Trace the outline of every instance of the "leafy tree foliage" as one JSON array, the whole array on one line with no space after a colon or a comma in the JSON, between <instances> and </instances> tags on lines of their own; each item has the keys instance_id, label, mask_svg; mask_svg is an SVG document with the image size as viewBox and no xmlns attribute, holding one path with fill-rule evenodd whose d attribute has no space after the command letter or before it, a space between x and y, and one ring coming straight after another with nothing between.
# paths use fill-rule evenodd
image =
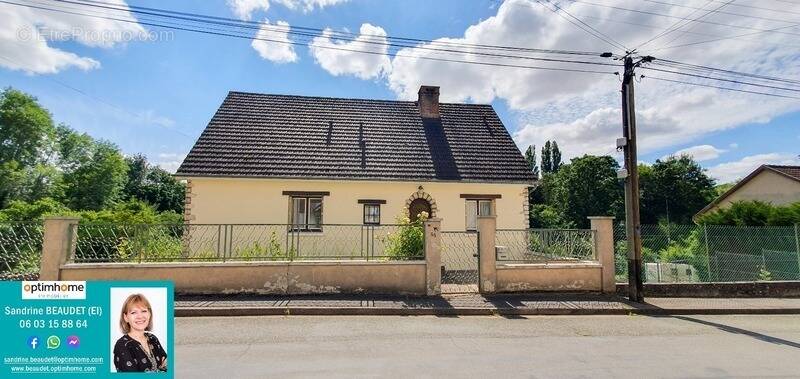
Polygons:
<instances>
[{"instance_id":1,"label":"leafy tree foliage","mask_svg":"<svg viewBox=\"0 0 800 379\"><path fill-rule=\"evenodd\" d=\"M14 219L27 220L39 217L44 214L61 214L67 210L78 211L101 211L115 209L120 204L142 201L153 205L156 212L173 211L176 215L183 212L184 186L161 168L149 165L144 156L139 155L126 160L118 148L110 142L96 140L84 133L80 133L63 124L55 126L50 113L39 104L35 98L20 91L9 88L0 93L0 209L4 209L6 220Z\"/></svg>"},{"instance_id":2,"label":"leafy tree foliage","mask_svg":"<svg viewBox=\"0 0 800 379\"><path fill-rule=\"evenodd\" d=\"M696 221L700 224L717 225L752 226L790 226L796 224L800 224L800 202L796 202L785 206L775 206L769 203L758 201L739 201L733 203L728 207L719 209L713 212L707 213L699 217Z\"/></svg>"},{"instance_id":3,"label":"leafy tree foliage","mask_svg":"<svg viewBox=\"0 0 800 379\"><path fill-rule=\"evenodd\" d=\"M541 171L543 175L551 173L552 162L551 149L551 145L550 141L546 141L542 148L541 155Z\"/></svg>"},{"instance_id":4,"label":"leafy tree foliage","mask_svg":"<svg viewBox=\"0 0 800 379\"><path fill-rule=\"evenodd\" d=\"M48 171L41 166L40 151L47 146L54 133L54 128L52 118L49 112L40 106L35 98L20 91L11 88L7 88L0 93L0 207L5 207L12 199L28 197L30 187L41 187L33 178L44 175Z\"/></svg>"},{"instance_id":5,"label":"leafy tree foliage","mask_svg":"<svg viewBox=\"0 0 800 379\"><path fill-rule=\"evenodd\" d=\"M531 206L532 225L539 227L587 227L589 223L585 217L595 215L622 215L622 189L616 177L616 172L619 167L618 163L610 156L594 156L586 155L582 157L572 159L570 163L560 167L558 172L545 175L536 191L538 194L534 196L543 198L544 206L535 205Z\"/></svg>"},{"instance_id":6,"label":"leafy tree foliage","mask_svg":"<svg viewBox=\"0 0 800 379\"><path fill-rule=\"evenodd\" d=\"M664 160L658 160L651 166L640 166L641 218L642 224L657 224L661 219L665 219L669 222L681 224L690 224L695 213L701 209L716 197L715 181L706 174L704 169L689 156L684 155L679 157L672 156Z\"/></svg>"},{"instance_id":7,"label":"leafy tree foliage","mask_svg":"<svg viewBox=\"0 0 800 379\"><path fill-rule=\"evenodd\" d=\"M126 163L128 167L127 176L127 181L124 188L124 197L128 199L140 199L154 205L158 211L171 211L179 213L183 213L183 208L185 196L185 186L174 178L172 175L159 167L148 164L145 156L138 154L132 157L126 158Z\"/></svg>"},{"instance_id":8,"label":"leafy tree foliage","mask_svg":"<svg viewBox=\"0 0 800 379\"><path fill-rule=\"evenodd\" d=\"M536 162L536 148L534 144L528 147L525 153L525 158L529 168L533 173L534 177L538 179L539 177L539 168Z\"/></svg>"}]
</instances>

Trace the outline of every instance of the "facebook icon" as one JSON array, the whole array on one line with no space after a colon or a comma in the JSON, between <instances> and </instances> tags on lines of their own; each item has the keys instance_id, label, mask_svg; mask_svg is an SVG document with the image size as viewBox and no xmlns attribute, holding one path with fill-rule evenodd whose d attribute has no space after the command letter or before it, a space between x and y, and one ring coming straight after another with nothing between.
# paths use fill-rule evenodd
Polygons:
<instances>
[{"instance_id":1,"label":"facebook icon","mask_svg":"<svg viewBox=\"0 0 800 379\"><path fill-rule=\"evenodd\" d=\"M39 343L39 338L36 336L31 336L30 338L29 336L27 343L32 349L36 349L38 347Z\"/></svg>"}]
</instances>

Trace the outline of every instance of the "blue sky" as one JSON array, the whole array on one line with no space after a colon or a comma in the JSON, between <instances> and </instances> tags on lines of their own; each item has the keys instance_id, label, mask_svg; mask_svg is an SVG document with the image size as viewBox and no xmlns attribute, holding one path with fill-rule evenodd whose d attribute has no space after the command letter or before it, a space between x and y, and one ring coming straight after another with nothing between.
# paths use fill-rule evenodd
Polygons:
<instances>
[{"instance_id":1,"label":"blue sky","mask_svg":"<svg viewBox=\"0 0 800 379\"><path fill-rule=\"evenodd\" d=\"M556 138L568 156L611 153L619 132L618 83L615 77L600 79L591 75L536 74L504 73L502 68L467 71L451 64L400 62L389 54L375 71L366 67L377 62L364 61L357 69L345 65L359 63L358 58L314 55L307 46L294 46L295 62L283 62L262 58L247 39L227 38L174 30L155 41L116 41L110 46L95 46L78 38L45 41L48 49L0 40L0 83L34 94L56 119L95 137L114 141L127 155L140 152L169 169L176 168L229 90L305 95L389 99L406 99L420 83L440 85L444 101L491 102L520 147ZM798 163L800 140L800 114L796 101L689 87L669 86L645 79L640 85L639 124L644 140L640 157L646 163L686 148L724 182L741 176L761 163ZM495 1L401 1L241 0L263 5L247 14L253 21L284 21L290 25L359 32L365 22L389 35L427 39L453 38L461 41L502 43L504 32L531 46L582 50L606 48L577 28L524 0L515 0L502 5ZM716 53L717 60L703 61L708 51L671 53L669 58L715 66L746 68L798 78L788 67L798 66L795 53L789 51L770 57L733 62L729 50ZM132 1L128 4L221 16L242 18L235 5L224 1L182 2ZM98 62L91 69L69 62L55 69L34 67L25 57L50 54L57 50ZM52 21L35 17L59 17L58 13L39 11L29 23L40 26ZM531 11L530 24L516 25L512 16ZM0 16L23 12L17 7L0 4ZM594 21L598 28L611 33L621 25ZM589 21L596 9L571 9ZM120 25L85 25L73 20L80 27L116 28ZM742 48L742 41L732 40L730 50ZM670 20L650 21L655 25L670 25ZM531 27L541 32L525 38ZM654 31L643 30L642 36L654 36ZM564 30L561 34L551 35L553 30ZM143 27L158 32L164 29Z\"/></svg>"}]
</instances>

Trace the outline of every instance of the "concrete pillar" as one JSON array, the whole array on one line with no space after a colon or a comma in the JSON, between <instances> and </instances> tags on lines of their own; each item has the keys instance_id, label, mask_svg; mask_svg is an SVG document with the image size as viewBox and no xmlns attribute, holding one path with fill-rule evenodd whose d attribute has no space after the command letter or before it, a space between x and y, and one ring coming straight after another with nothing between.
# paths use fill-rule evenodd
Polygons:
<instances>
[{"instance_id":1,"label":"concrete pillar","mask_svg":"<svg viewBox=\"0 0 800 379\"><path fill-rule=\"evenodd\" d=\"M426 264L426 293L428 296L441 295L441 219L437 218L431 218L424 221L424 249Z\"/></svg>"},{"instance_id":2,"label":"concrete pillar","mask_svg":"<svg viewBox=\"0 0 800 379\"><path fill-rule=\"evenodd\" d=\"M612 293L616 291L615 269L614 248L613 223L615 217L601 216L588 217L591 224L591 228L595 233L595 250L596 258L602 265L602 291L608 293Z\"/></svg>"},{"instance_id":3,"label":"concrete pillar","mask_svg":"<svg viewBox=\"0 0 800 379\"><path fill-rule=\"evenodd\" d=\"M479 236L479 291L482 293L495 293L496 287L496 216L478 216L477 221L477 225Z\"/></svg>"},{"instance_id":4,"label":"concrete pillar","mask_svg":"<svg viewBox=\"0 0 800 379\"><path fill-rule=\"evenodd\" d=\"M41 260L39 276L39 280L52 281L59 280L61 265L65 264L74 247L73 243L77 226L79 219L72 217L47 217L44 222L44 229Z\"/></svg>"}]
</instances>

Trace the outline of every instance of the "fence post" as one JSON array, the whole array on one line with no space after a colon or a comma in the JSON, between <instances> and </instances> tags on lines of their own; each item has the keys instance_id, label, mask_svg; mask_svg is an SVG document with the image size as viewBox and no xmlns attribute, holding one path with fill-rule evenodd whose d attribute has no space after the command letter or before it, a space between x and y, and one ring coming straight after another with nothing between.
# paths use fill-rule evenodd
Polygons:
<instances>
[{"instance_id":1,"label":"fence post","mask_svg":"<svg viewBox=\"0 0 800 379\"><path fill-rule=\"evenodd\" d=\"M594 216L589 217L591 228L595 234L594 239L596 259L602 264L602 276L601 287L602 292L609 293L616 292L615 265L614 246L613 225L614 217L604 216Z\"/></svg>"},{"instance_id":2,"label":"fence post","mask_svg":"<svg viewBox=\"0 0 800 379\"><path fill-rule=\"evenodd\" d=\"M41 262L39 274L39 280L43 280L52 281L60 279L60 271L61 265L65 264L72 253L74 246L73 241L75 240L73 232L76 231L75 227L80 219L72 217L47 217L44 222L44 228L42 249Z\"/></svg>"},{"instance_id":3,"label":"fence post","mask_svg":"<svg viewBox=\"0 0 800 379\"><path fill-rule=\"evenodd\" d=\"M795 232L795 236L796 248L798 264L798 272L797 277L796 279L800 280L800 224L795 224L794 226Z\"/></svg>"},{"instance_id":4,"label":"fence post","mask_svg":"<svg viewBox=\"0 0 800 379\"><path fill-rule=\"evenodd\" d=\"M479 293L494 293L496 290L496 284L497 278L496 269L496 216L493 215L489 216L478 216L477 220L479 248Z\"/></svg>"},{"instance_id":5,"label":"fence post","mask_svg":"<svg viewBox=\"0 0 800 379\"><path fill-rule=\"evenodd\" d=\"M424 221L424 253L426 264L426 293L428 296L441 295L441 219L437 218L431 218Z\"/></svg>"}]
</instances>

